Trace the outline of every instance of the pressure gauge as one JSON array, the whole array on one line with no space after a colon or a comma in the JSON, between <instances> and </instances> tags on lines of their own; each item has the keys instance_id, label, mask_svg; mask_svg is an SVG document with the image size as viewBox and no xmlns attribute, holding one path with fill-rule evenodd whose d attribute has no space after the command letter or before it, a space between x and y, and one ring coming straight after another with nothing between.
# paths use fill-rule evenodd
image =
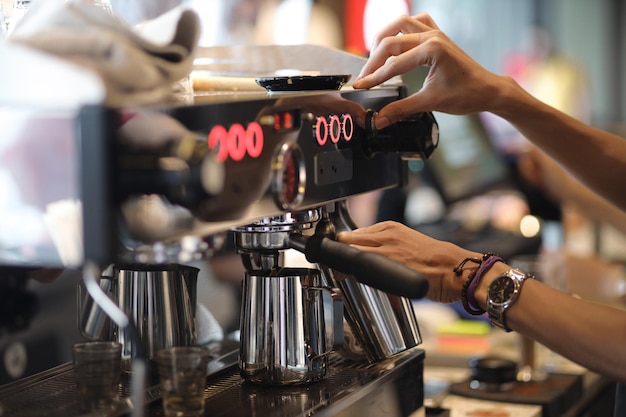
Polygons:
<instances>
[{"instance_id":1,"label":"pressure gauge","mask_svg":"<svg viewBox=\"0 0 626 417\"><path fill-rule=\"evenodd\" d=\"M306 173L303 155L301 150L296 142L287 142L282 145L276 154L272 166L273 175L272 192L276 203L282 210L291 210L297 208L302 202L304 196L306 177Z\"/></svg>"}]
</instances>

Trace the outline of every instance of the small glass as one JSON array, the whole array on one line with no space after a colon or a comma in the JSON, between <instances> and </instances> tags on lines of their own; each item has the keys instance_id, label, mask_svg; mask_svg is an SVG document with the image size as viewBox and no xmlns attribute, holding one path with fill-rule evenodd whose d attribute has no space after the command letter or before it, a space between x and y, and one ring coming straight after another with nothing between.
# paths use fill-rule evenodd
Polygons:
<instances>
[{"instance_id":1,"label":"small glass","mask_svg":"<svg viewBox=\"0 0 626 417\"><path fill-rule=\"evenodd\" d=\"M121 352L122 346L119 342L99 341L73 344L73 360L77 384L80 410L84 412L88 412L109 407L119 399L119 387L121 376Z\"/></svg>"},{"instance_id":2,"label":"small glass","mask_svg":"<svg viewBox=\"0 0 626 417\"><path fill-rule=\"evenodd\" d=\"M206 385L207 372L210 353L206 348L192 346L190 347L171 347L157 351L155 358L157 364L160 381L161 393L165 417L198 417L204 414L205 399L204 392Z\"/></svg>"}]
</instances>

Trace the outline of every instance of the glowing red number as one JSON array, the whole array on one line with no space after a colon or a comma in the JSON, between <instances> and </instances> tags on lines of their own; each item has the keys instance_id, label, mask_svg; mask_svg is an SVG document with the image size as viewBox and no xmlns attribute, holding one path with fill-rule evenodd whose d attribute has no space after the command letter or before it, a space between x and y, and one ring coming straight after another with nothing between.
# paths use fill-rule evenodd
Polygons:
<instances>
[{"instance_id":1,"label":"glowing red number","mask_svg":"<svg viewBox=\"0 0 626 417\"><path fill-rule=\"evenodd\" d=\"M256 158L260 156L263 150L264 144L264 139L262 129L260 124L256 122L251 122L248 126L246 133L246 146L248 154L251 158Z\"/></svg>"},{"instance_id":2,"label":"glowing red number","mask_svg":"<svg viewBox=\"0 0 626 417\"><path fill-rule=\"evenodd\" d=\"M293 118L291 113L287 112L285 112L284 115L284 120L283 127L287 129L289 129L293 128Z\"/></svg>"},{"instance_id":3,"label":"glowing red number","mask_svg":"<svg viewBox=\"0 0 626 417\"><path fill-rule=\"evenodd\" d=\"M330 118L330 132L331 140L334 144L338 143L341 138L341 123L339 117L336 115L332 115Z\"/></svg>"},{"instance_id":4,"label":"glowing red number","mask_svg":"<svg viewBox=\"0 0 626 417\"><path fill-rule=\"evenodd\" d=\"M228 149L230 157L235 161L241 161L245 157L246 153L246 143L245 139L246 135L245 128L240 124L233 124L230 128L228 134Z\"/></svg>"},{"instance_id":5,"label":"glowing red number","mask_svg":"<svg viewBox=\"0 0 626 417\"><path fill-rule=\"evenodd\" d=\"M352 139L354 127L352 118L350 114L345 114L343 117L343 129L344 138L346 141L350 141Z\"/></svg>"},{"instance_id":6,"label":"glowing red number","mask_svg":"<svg viewBox=\"0 0 626 417\"><path fill-rule=\"evenodd\" d=\"M326 143L328 136L328 123L324 117L319 117L317 118L316 129L316 139L319 145L322 146Z\"/></svg>"},{"instance_id":7,"label":"glowing red number","mask_svg":"<svg viewBox=\"0 0 626 417\"><path fill-rule=\"evenodd\" d=\"M235 161L241 161L247 154L252 158L256 158L260 156L263 150L264 144L264 138L262 128L258 122L252 122L245 129L243 125L237 123L233 124L228 130L222 125L217 125L212 128L208 136L208 147L212 150L218 148L216 159L222 163L229 157Z\"/></svg>"},{"instance_id":8,"label":"glowing red number","mask_svg":"<svg viewBox=\"0 0 626 417\"><path fill-rule=\"evenodd\" d=\"M213 150L219 146L218 152L216 158L218 161L223 162L227 159L229 151L227 145L228 133L224 126L218 125L211 129L208 138L208 145L209 149Z\"/></svg>"},{"instance_id":9,"label":"glowing red number","mask_svg":"<svg viewBox=\"0 0 626 417\"><path fill-rule=\"evenodd\" d=\"M318 144L321 146L326 145L329 135L332 143L337 144L342 138L347 142L352 139L354 132L354 126L352 116L349 114L343 114L341 117L337 115L329 115L328 119L323 116L318 117L315 126L315 136Z\"/></svg>"}]
</instances>

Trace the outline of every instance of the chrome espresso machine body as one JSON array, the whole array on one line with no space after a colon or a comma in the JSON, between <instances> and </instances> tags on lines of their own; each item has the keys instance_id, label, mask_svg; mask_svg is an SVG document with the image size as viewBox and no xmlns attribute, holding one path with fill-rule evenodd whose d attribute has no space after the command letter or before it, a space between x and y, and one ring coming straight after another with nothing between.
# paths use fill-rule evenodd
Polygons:
<instances>
[{"instance_id":1,"label":"chrome espresso machine body","mask_svg":"<svg viewBox=\"0 0 626 417\"><path fill-rule=\"evenodd\" d=\"M365 91L313 91L270 94L263 92L222 92L196 96L194 105L133 109L111 109L93 105L65 113L2 108L2 117L22 126L0 149L0 159L21 155L5 173L13 176L17 188L27 187L16 203L0 205L0 215L14 214L29 207L38 213L44 226L38 236L14 246L7 244L16 234L0 230L0 274L13 277L7 285L21 286L19 278L45 268L76 268L98 276L110 263L124 271L124 265L146 265L147 270L211 256L227 232L234 232L236 249L246 267L239 350L215 353L219 367L209 375L205 392L207 416L265 415L270 407L273 415L375 415L408 416L423 406L423 352L415 348L421 341L409 298L424 297L428 284L417 273L387 259L361 252L333 240L337 232L354 228L346 206L348 197L404 185L407 173L404 157L427 158L437 145L438 128L431 114L423 114L379 132L372 128L372 111L407 95L402 84ZM73 415L76 399L71 363L0 387L0 404L7 415L32 415L44 402L47 415ZM17 174L42 156L39 144L30 143L44 134L64 165L41 164L28 179ZM343 342L343 314L362 354L361 359L347 358L338 352ZM159 386L148 379L143 398L149 414L159 415ZM283 262L287 250L302 251L310 265L294 267ZM120 414L129 413L134 405L130 394L131 368L120 391L128 406ZM136 358L149 358L150 353L140 347L130 353ZM45 192L49 177L55 175L59 180ZM141 335L134 334L136 345L146 347Z\"/></svg>"}]
</instances>

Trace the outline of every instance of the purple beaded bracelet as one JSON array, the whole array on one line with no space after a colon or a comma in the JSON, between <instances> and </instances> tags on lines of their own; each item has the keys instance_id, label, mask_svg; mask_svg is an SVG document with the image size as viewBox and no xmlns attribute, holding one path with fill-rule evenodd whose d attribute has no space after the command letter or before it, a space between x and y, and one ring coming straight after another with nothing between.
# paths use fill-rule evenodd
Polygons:
<instances>
[{"instance_id":1,"label":"purple beaded bracelet","mask_svg":"<svg viewBox=\"0 0 626 417\"><path fill-rule=\"evenodd\" d=\"M475 297L475 292L479 284L483 274L497 262L504 262L503 259L494 253L489 252L484 254L481 258L467 258L464 260L455 268L453 270L457 276L461 275L464 266L468 261L478 264L478 268L471 272L462 287L461 298L464 309L471 315L480 315L486 313L477 303Z\"/></svg>"},{"instance_id":2,"label":"purple beaded bracelet","mask_svg":"<svg viewBox=\"0 0 626 417\"><path fill-rule=\"evenodd\" d=\"M479 284L482 277L495 263L500 262L505 262L502 258L494 254L490 254L480 265L475 274L467 289L466 295L465 295L468 305L473 309L477 310L481 310L476 301L475 296L475 292Z\"/></svg>"}]
</instances>

